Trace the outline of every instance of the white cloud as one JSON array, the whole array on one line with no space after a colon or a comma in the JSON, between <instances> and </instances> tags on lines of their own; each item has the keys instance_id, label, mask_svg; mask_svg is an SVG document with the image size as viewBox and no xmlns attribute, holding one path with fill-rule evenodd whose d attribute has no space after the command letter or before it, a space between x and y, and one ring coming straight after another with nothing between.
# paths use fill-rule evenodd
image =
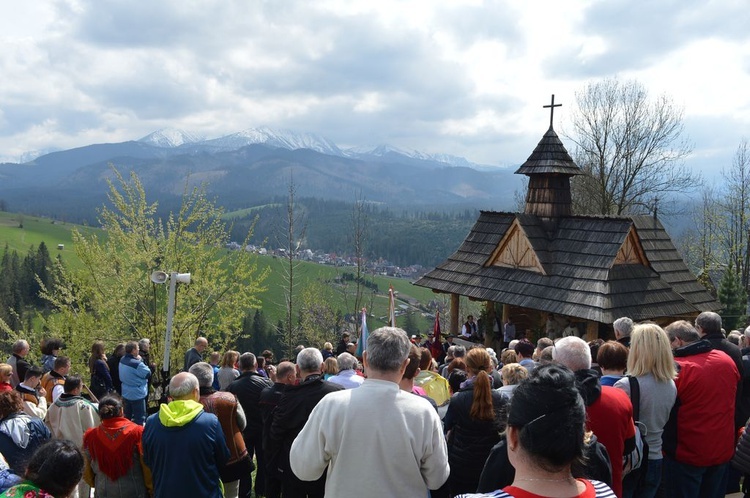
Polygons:
<instances>
[{"instance_id":1,"label":"white cloud","mask_svg":"<svg viewBox=\"0 0 750 498\"><path fill-rule=\"evenodd\" d=\"M128 2L124 0L43 0L15 5L0 21L0 158L15 158L30 150L76 147L93 143L136 139L160 127L178 127L210 138L258 126L284 127L321 134L345 146L387 142L399 147L462 155L481 163L510 164L523 162L547 128L548 111L542 108L553 92L564 107L555 114L555 127L563 131L577 92L588 81L617 75L642 81L653 95L666 93L685 109L686 129L695 146L695 158L709 158L716 163L729 160L747 127L750 98L744 91L750 81L750 15L743 0L711 2L668 0L663 2L612 0L601 2L573 0L526 2L511 0L421 1L351 0L246 2L234 0ZM722 122L723 137L712 136Z\"/></svg>"}]
</instances>

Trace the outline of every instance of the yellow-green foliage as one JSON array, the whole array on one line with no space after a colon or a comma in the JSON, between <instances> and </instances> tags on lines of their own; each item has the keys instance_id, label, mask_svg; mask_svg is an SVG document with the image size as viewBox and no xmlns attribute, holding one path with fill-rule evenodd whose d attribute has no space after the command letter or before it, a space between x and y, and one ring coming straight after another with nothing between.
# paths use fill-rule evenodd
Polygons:
<instances>
[{"instance_id":1,"label":"yellow-green foliage","mask_svg":"<svg viewBox=\"0 0 750 498\"><path fill-rule=\"evenodd\" d=\"M229 231L222 219L222 210L206 198L202 188L184 192L181 209L164 220L156 218L156 203L149 203L140 180L133 172L128 181L115 169L115 180L110 183L109 199L112 206L101 209L100 220L105 236L73 230L74 248L84 268L70 273L64 283L45 294L57 309L46 320L49 335L62 337L68 344L68 352L87 355L92 341L99 339L106 341L108 352L118 342L146 337L152 340L151 358L161 364L164 347L168 286L153 284L148 277L154 271L192 273L190 285L178 284L171 350L171 371L181 368L183 354L200 334L207 337L212 349L223 350L235 341L241 329L243 318L248 309L260 307L259 297L268 271L258 269L254 255L244 251L225 251Z\"/></svg>"}]
</instances>

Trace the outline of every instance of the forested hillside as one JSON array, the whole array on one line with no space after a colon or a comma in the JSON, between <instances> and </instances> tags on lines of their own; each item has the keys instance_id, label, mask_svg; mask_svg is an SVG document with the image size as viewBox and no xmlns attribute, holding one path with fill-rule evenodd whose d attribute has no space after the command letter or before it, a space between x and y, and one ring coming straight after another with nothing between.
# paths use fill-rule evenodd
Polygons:
<instances>
[{"instance_id":1,"label":"forested hillside","mask_svg":"<svg viewBox=\"0 0 750 498\"><path fill-rule=\"evenodd\" d=\"M381 258L400 266L419 264L428 268L438 264L458 248L478 216L478 209L436 209L429 211L402 209L398 212L380 204L364 204L366 231L364 247L364 257L369 260ZM305 235L303 247L343 255L354 254L351 234L354 204L341 201L333 201L306 198L299 201L298 206L304 215ZM279 227L286 210L285 199L275 198L269 203L254 209L246 209L228 213L226 218L233 222L232 239L240 242L250 226L257 219L252 243L273 248L283 245L279 239Z\"/></svg>"}]
</instances>

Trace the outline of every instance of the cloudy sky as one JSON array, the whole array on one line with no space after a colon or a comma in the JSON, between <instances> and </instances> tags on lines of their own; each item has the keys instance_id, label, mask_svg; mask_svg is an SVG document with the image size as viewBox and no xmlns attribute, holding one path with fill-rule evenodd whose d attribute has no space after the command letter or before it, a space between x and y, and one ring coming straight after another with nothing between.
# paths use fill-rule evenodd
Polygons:
<instances>
[{"instance_id":1,"label":"cloudy sky","mask_svg":"<svg viewBox=\"0 0 750 498\"><path fill-rule=\"evenodd\" d=\"M0 22L0 160L15 160L28 152L138 139L160 128L178 128L210 138L260 126L318 133L343 147L387 143L400 147L463 156L481 164L516 165L524 161L548 127L549 113L543 107L554 93L563 107L555 112L555 128L564 135L576 95L588 83L614 77L639 80L654 97L665 94L684 110L685 133L695 149L687 164L704 172L728 167L741 140L750 137L750 13L746 0L713 0L399 1L184 0L140 2L113 0L37 0L4 5Z\"/></svg>"}]
</instances>

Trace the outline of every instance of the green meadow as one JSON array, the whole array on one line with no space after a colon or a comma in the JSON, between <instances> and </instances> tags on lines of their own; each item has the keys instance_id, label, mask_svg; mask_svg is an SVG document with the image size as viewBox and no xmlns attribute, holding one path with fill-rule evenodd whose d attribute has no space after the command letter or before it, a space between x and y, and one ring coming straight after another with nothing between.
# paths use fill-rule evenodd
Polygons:
<instances>
[{"instance_id":1,"label":"green meadow","mask_svg":"<svg viewBox=\"0 0 750 498\"><path fill-rule=\"evenodd\" d=\"M52 258L61 255L65 263L72 268L79 268L81 264L73 249L72 229L76 228L85 233L96 230L90 227L86 227L39 217L0 211L0 251L6 246L22 255L26 254L30 246L38 246L42 241L46 244ZM60 244L64 245L62 249L57 248Z\"/></svg>"},{"instance_id":2,"label":"green meadow","mask_svg":"<svg viewBox=\"0 0 750 498\"><path fill-rule=\"evenodd\" d=\"M80 268L81 264L74 251L71 233L73 227L87 233L98 229L38 217L14 213L0 212L0 247L4 248L6 244L12 250L25 254L31 245L37 246L44 240L52 257L61 255L66 265L74 269ZM368 308L368 326L371 330L386 324L388 309L388 289L391 284L396 292L396 305L398 311L412 299L424 304L437 296L428 289L415 286L405 279L367 275L366 279L377 284L379 293L375 294L366 288L364 305ZM356 269L352 267L336 267L306 262L296 262L295 294L299 295L306 286L317 281L327 287L329 299L334 310L339 309L343 312L347 309L343 286L337 282L337 277L346 272L354 274ZM259 296L262 303L262 309L269 323L275 323L283 318L285 313L284 298L285 279L283 267L287 261L273 256L258 256L258 265L260 269L270 267L271 272L265 283L267 289ZM418 310L410 306L416 324L422 332L432 328L432 321L422 316ZM397 316L397 325L404 326L405 316ZM350 293L353 293L354 284L349 282ZM58 249L59 244L63 245L63 249Z\"/></svg>"}]
</instances>

